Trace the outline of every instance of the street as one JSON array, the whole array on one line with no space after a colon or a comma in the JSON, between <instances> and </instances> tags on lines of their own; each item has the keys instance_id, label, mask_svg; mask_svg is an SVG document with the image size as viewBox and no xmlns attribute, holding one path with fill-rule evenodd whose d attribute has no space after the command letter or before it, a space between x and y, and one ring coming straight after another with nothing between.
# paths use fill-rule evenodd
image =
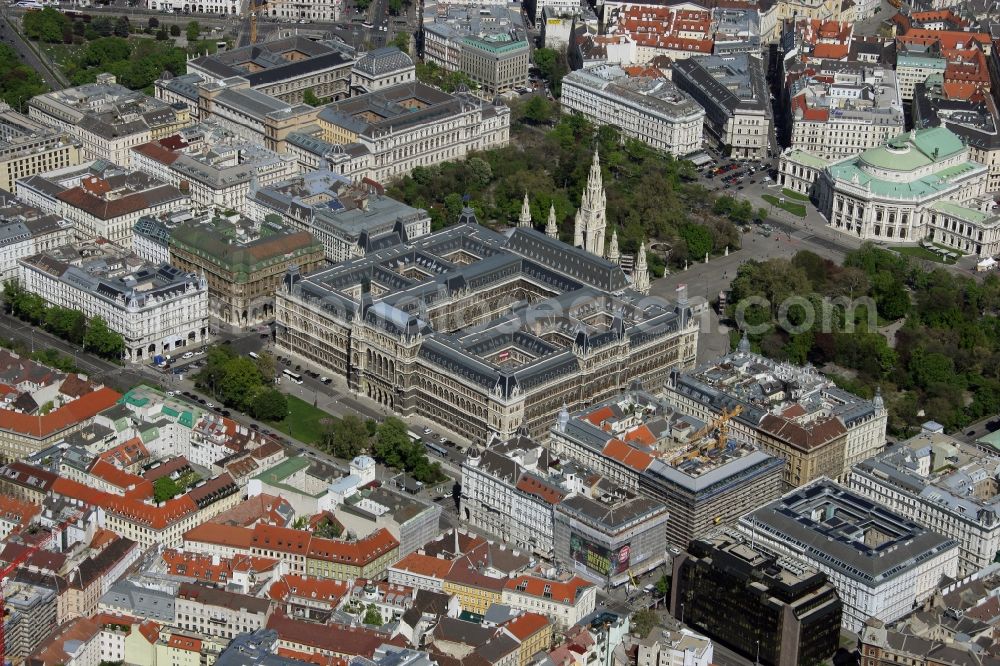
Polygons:
<instances>
[{"instance_id":1,"label":"street","mask_svg":"<svg viewBox=\"0 0 1000 666\"><path fill-rule=\"evenodd\" d=\"M65 86L65 78L61 72L57 72L39 57L34 50L21 35L15 22L19 19L4 4L3 11L3 16L0 20L0 36L5 44L11 47L22 61L29 67L38 72L44 83L53 90L62 90ZM23 100L17 106L21 106L28 100Z\"/></svg>"}]
</instances>

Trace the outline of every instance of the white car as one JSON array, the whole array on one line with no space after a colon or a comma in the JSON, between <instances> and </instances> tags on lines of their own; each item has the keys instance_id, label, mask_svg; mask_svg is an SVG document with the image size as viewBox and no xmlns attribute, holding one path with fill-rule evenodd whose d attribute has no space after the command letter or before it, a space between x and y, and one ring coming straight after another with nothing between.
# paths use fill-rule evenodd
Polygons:
<instances>
[{"instance_id":1,"label":"white car","mask_svg":"<svg viewBox=\"0 0 1000 666\"><path fill-rule=\"evenodd\" d=\"M175 396L179 394L179 391L171 390L173 391L168 391L167 394L169 396Z\"/></svg>"},{"instance_id":2,"label":"white car","mask_svg":"<svg viewBox=\"0 0 1000 666\"><path fill-rule=\"evenodd\" d=\"M182 359L189 359L193 357L195 353L188 351L190 352L187 352L182 355Z\"/></svg>"},{"instance_id":3,"label":"white car","mask_svg":"<svg viewBox=\"0 0 1000 666\"><path fill-rule=\"evenodd\" d=\"M215 408L215 404L211 402L206 402L205 406L210 409L214 409Z\"/></svg>"}]
</instances>

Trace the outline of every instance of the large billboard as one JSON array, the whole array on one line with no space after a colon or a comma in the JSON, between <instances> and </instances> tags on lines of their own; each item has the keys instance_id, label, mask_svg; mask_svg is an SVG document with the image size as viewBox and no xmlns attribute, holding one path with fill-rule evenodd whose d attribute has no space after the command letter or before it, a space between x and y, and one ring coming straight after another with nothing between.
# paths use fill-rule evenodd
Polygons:
<instances>
[{"instance_id":1,"label":"large billboard","mask_svg":"<svg viewBox=\"0 0 1000 666\"><path fill-rule=\"evenodd\" d=\"M574 532L570 537L570 555L575 561L584 565L593 572L603 576L614 576L627 570L630 566L631 550L630 545L626 544L613 551L601 545L595 543Z\"/></svg>"}]
</instances>

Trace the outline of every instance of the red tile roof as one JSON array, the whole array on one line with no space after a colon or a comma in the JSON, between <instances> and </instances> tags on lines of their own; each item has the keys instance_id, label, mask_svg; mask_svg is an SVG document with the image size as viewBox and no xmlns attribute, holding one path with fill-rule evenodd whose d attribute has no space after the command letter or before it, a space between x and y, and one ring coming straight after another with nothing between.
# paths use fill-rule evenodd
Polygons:
<instances>
[{"instance_id":1,"label":"red tile roof","mask_svg":"<svg viewBox=\"0 0 1000 666\"><path fill-rule=\"evenodd\" d=\"M189 468L190 464L184 456L176 456L165 461L145 471L142 476L149 481L154 482L158 479Z\"/></svg>"},{"instance_id":2,"label":"red tile roof","mask_svg":"<svg viewBox=\"0 0 1000 666\"><path fill-rule=\"evenodd\" d=\"M361 656L371 659L378 648L384 643L390 642L390 635L361 628L351 628L335 624L320 627L314 623L290 618L275 611L268 620L267 628L276 631L280 640L302 647L328 651L337 654L345 654Z\"/></svg>"},{"instance_id":3,"label":"red tile roof","mask_svg":"<svg viewBox=\"0 0 1000 666\"><path fill-rule=\"evenodd\" d=\"M253 532L247 528L236 526L213 523L204 523L193 528L183 535L185 543L190 542L204 543L228 547L241 550L247 550L251 548Z\"/></svg>"},{"instance_id":4,"label":"red tile roof","mask_svg":"<svg viewBox=\"0 0 1000 666\"><path fill-rule=\"evenodd\" d=\"M91 475L100 479L112 486L119 489L124 495L127 491L131 496L146 498L153 495L153 486L151 482L139 476L129 473L102 459L97 458L89 471Z\"/></svg>"},{"instance_id":5,"label":"red tile roof","mask_svg":"<svg viewBox=\"0 0 1000 666\"><path fill-rule=\"evenodd\" d=\"M819 58L837 60L841 60L847 58L851 47L847 44L820 43L815 46L813 50L812 57Z\"/></svg>"},{"instance_id":6,"label":"red tile roof","mask_svg":"<svg viewBox=\"0 0 1000 666\"><path fill-rule=\"evenodd\" d=\"M335 607L349 591L349 585L343 581L296 575L285 575L278 581L272 584L268 591L269 597L273 600L281 602L286 600L291 596L308 598L313 601L324 602Z\"/></svg>"},{"instance_id":7,"label":"red tile roof","mask_svg":"<svg viewBox=\"0 0 1000 666\"><path fill-rule=\"evenodd\" d=\"M94 506L103 508L106 512L111 513L158 530L189 515L197 510L197 505L186 495L178 497L158 506L154 506L130 497L122 497L101 491L68 479L58 478L53 485L53 492L59 495L79 500Z\"/></svg>"},{"instance_id":8,"label":"red tile roof","mask_svg":"<svg viewBox=\"0 0 1000 666\"><path fill-rule=\"evenodd\" d=\"M146 460L150 457L149 451L138 437L136 437L103 452L99 454L98 458L105 461L120 467L128 467Z\"/></svg>"},{"instance_id":9,"label":"red tile roof","mask_svg":"<svg viewBox=\"0 0 1000 666\"><path fill-rule=\"evenodd\" d=\"M142 211L158 203L182 198L181 192L171 185L161 185L146 191L138 192L131 192L119 197L109 199L92 193L83 187L76 187L57 193L56 198L72 207L79 209L101 220L108 220L118 217Z\"/></svg>"},{"instance_id":10,"label":"red tile roof","mask_svg":"<svg viewBox=\"0 0 1000 666\"><path fill-rule=\"evenodd\" d=\"M177 550L169 549L162 552L162 557L167 566L169 573L188 577L203 581L225 584L232 580L234 573L253 571L258 573L273 570L278 564L278 560L269 558L252 556L245 554L238 554L230 558L220 558L216 565L212 556L195 553L184 553Z\"/></svg>"},{"instance_id":11,"label":"red tile roof","mask_svg":"<svg viewBox=\"0 0 1000 666\"><path fill-rule=\"evenodd\" d=\"M897 37L897 41L907 44L913 44L928 45L939 44L942 49L968 49L977 43L988 49L991 45L991 38L987 33L943 30L910 29L903 35Z\"/></svg>"},{"instance_id":12,"label":"red tile roof","mask_svg":"<svg viewBox=\"0 0 1000 666\"><path fill-rule=\"evenodd\" d=\"M501 594L506 579L488 576L480 572L465 556L464 557L454 561L449 571L444 578L445 581L458 585L486 590Z\"/></svg>"},{"instance_id":13,"label":"red tile roof","mask_svg":"<svg viewBox=\"0 0 1000 666\"><path fill-rule=\"evenodd\" d=\"M343 562L360 566L366 565L399 546L398 540L386 529L382 528L363 538L352 542L318 538L313 538L309 548L309 557L332 562Z\"/></svg>"},{"instance_id":14,"label":"red tile roof","mask_svg":"<svg viewBox=\"0 0 1000 666\"><path fill-rule=\"evenodd\" d=\"M516 484L516 488L521 491L537 497L548 503L553 505L557 504L563 500L567 493L560 489L543 482L536 478L527 474L523 474Z\"/></svg>"},{"instance_id":15,"label":"red tile roof","mask_svg":"<svg viewBox=\"0 0 1000 666\"><path fill-rule=\"evenodd\" d=\"M36 551L25 560L23 566L49 572L60 573L69 557L65 554L42 549ZM24 555L30 548L21 543L8 542L0 553L0 561L11 563Z\"/></svg>"},{"instance_id":16,"label":"red tile roof","mask_svg":"<svg viewBox=\"0 0 1000 666\"><path fill-rule=\"evenodd\" d=\"M421 576L443 580L452 566L452 561L417 553L411 553L393 565L391 568Z\"/></svg>"},{"instance_id":17,"label":"red tile roof","mask_svg":"<svg viewBox=\"0 0 1000 666\"><path fill-rule=\"evenodd\" d=\"M292 514L290 503L285 498L267 494L262 494L247 499L234 507L214 517L211 521L215 523L244 526L248 527L260 522L271 524L283 525L285 518L279 511L280 508L287 516Z\"/></svg>"},{"instance_id":18,"label":"red tile roof","mask_svg":"<svg viewBox=\"0 0 1000 666\"><path fill-rule=\"evenodd\" d=\"M846 430L837 418L833 417L813 422L806 427L796 422L771 414L766 414L760 423L760 429L800 450L809 451L824 445L846 434Z\"/></svg>"},{"instance_id":19,"label":"red tile roof","mask_svg":"<svg viewBox=\"0 0 1000 666\"><path fill-rule=\"evenodd\" d=\"M519 593L541 598L544 597L560 603L574 604L582 592L595 586L577 575L566 581L552 580L529 575L520 575L506 581L505 589ZM546 596L546 588L550 590Z\"/></svg>"},{"instance_id":20,"label":"red tile roof","mask_svg":"<svg viewBox=\"0 0 1000 666\"><path fill-rule=\"evenodd\" d=\"M193 652L200 652L202 648L202 641L199 639L172 633L167 641L167 644L170 648Z\"/></svg>"},{"instance_id":21,"label":"red tile roof","mask_svg":"<svg viewBox=\"0 0 1000 666\"><path fill-rule=\"evenodd\" d=\"M115 405L122 395L109 388L105 387L74 400L42 416L36 416L0 409L0 429L37 438L46 438L56 433L91 419L98 413Z\"/></svg>"},{"instance_id":22,"label":"red tile roof","mask_svg":"<svg viewBox=\"0 0 1000 666\"><path fill-rule=\"evenodd\" d=\"M91 548L99 551L111 543L117 540L119 537L114 531L99 527L95 531L95 532L90 544Z\"/></svg>"},{"instance_id":23,"label":"red tile roof","mask_svg":"<svg viewBox=\"0 0 1000 666\"><path fill-rule=\"evenodd\" d=\"M593 425L602 428L605 421L614 417L616 412L609 406L605 406L587 413L584 417L584 419Z\"/></svg>"},{"instance_id":24,"label":"red tile roof","mask_svg":"<svg viewBox=\"0 0 1000 666\"><path fill-rule=\"evenodd\" d=\"M8 495L0 495L0 517L6 521L15 523L13 530L16 531L30 524L33 517L41 512L41 507L32 503L22 501Z\"/></svg>"},{"instance_id":25,"label":"red tile roof","mask_svg":"<svg viewBox=\"0 0 1000 666\"><path fill-rule=\"evenodd\" d=\"M626 442L639 444L647 446L653 446L657 441L655 436L649 429L647 425L643 424L627 432L623 437Z\"/></svg>"},{"instance_id":26,"label":"red tile roof","mask_svg":"<svg viewBox=\"0 0 1000 666\"><path fill-rule=\"evenodd\" d=\"M827 122L829 119L829 111L826 109L810 107L804 94L793 97L791 101L791 105L794 117L798 119L800 113L802 120L816 122Z\"/></svg>"},{"instance_id":27,"label":"red tile roof","mask_svg":"<svg viewBox=\"0 0 1000 666\"><path fill-rule=\"evenodd\" d=\"M151 141L133 147L132 150L161 164L169 166L175 162L181 154L162 145L160 141Z\"/></svg>"},{"instance_id":28,"label":"red tile roof","mask_svg":"<svg viewBox=\"0 0 1000 666\"><path fill-rule=\"evenodd\" d=\"M503 625L514 637L523 642L543 630L549 625L549 621L548 617L535 613L527 612Z\"/></svg>"},{"instance_id":29,"label":"red tile roof","mask_svg":"<svg viewBox=\"0 0 1000 666\"><path fill-rule=\"evenodd\" d=\"M160 625L155 622L147 620L139 625L139 632L149 643L153 644L157 642L159 638Z\"/></svg>"},{"instance_id":30,"label":"red tile roof","mask_svg":"<svg viewBox=\"0 0 1000 666\"><path fill-rule=\"evenodd\" d=\"M652 456L636 449L616 438L610 440L605 446L602 454L616 460L633 470L642 471L649 467L653 461Z\"/></svg>"},{"instance_id":31,"label":"red tile roof","mask_svg":"<svg viewBox=\"0 0 1000 666\"><path fill-rule=\"evenodd\" d=\"M279 656L321 666L347 666L348 662L342 658L329 655L325 655L314 652L306 652L280 647L276 651Z\"/></svg>"},{"instance_id":32,"label":"red tile roof","mask_svg":"<svg viewBox=\"0 0 1000 666\"><path fill-rule=\"evenodd\" d=\"M129 626L137 624L139 620L133 617L126 615L108 612L100 612L90 617L100 625L116 624Z\"/></svg>"},{"instance_id":33,"label":"red tile roof","mask_svg":"<svg viewBox=\"0 0 1000 666\"><path fill-rule=\"evenodd\" d=\"M261 524L256 524L252 530L251 545L259 549L272 550L288 553L306 554L309 549L309 544L311 537L310 533L302 530Z\"/></svg>"},{"instance_id":34,"label":"red tile roof","mask_svg":"<svg viewBox=\"0 0 1000 666\"><path fill-rule=\"evenodd\" d=\"M79 643L86 644L92 641L99 642L98 635L101 631L101 625L87 617L79 617L60 626L47 636L26 659L25 663L35 666L55 666L71 662L74 656L66 652L67 647Z\"/></svg>"}]
</instances>

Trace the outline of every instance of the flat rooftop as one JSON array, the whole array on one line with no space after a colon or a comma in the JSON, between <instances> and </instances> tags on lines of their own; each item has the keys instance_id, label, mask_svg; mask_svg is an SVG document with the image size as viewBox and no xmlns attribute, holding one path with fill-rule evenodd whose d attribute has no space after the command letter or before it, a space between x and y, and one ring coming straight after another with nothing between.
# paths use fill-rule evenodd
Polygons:
<instances>
[{"instance_id":1,"label":"flat rooftop","mask_svg":"<svg viewBox=\"0 0 1000 666\"><path fill-rule=\"evenodd\" d=\"M881 585L905 573L926 560L959 547L957 542L922 526L826 479L820 479L740 518L740 524L749 531L763 533L773 540L787 543L809 560L817 560L851 578L869 586Z\"/></svg>"}]
</instances>

